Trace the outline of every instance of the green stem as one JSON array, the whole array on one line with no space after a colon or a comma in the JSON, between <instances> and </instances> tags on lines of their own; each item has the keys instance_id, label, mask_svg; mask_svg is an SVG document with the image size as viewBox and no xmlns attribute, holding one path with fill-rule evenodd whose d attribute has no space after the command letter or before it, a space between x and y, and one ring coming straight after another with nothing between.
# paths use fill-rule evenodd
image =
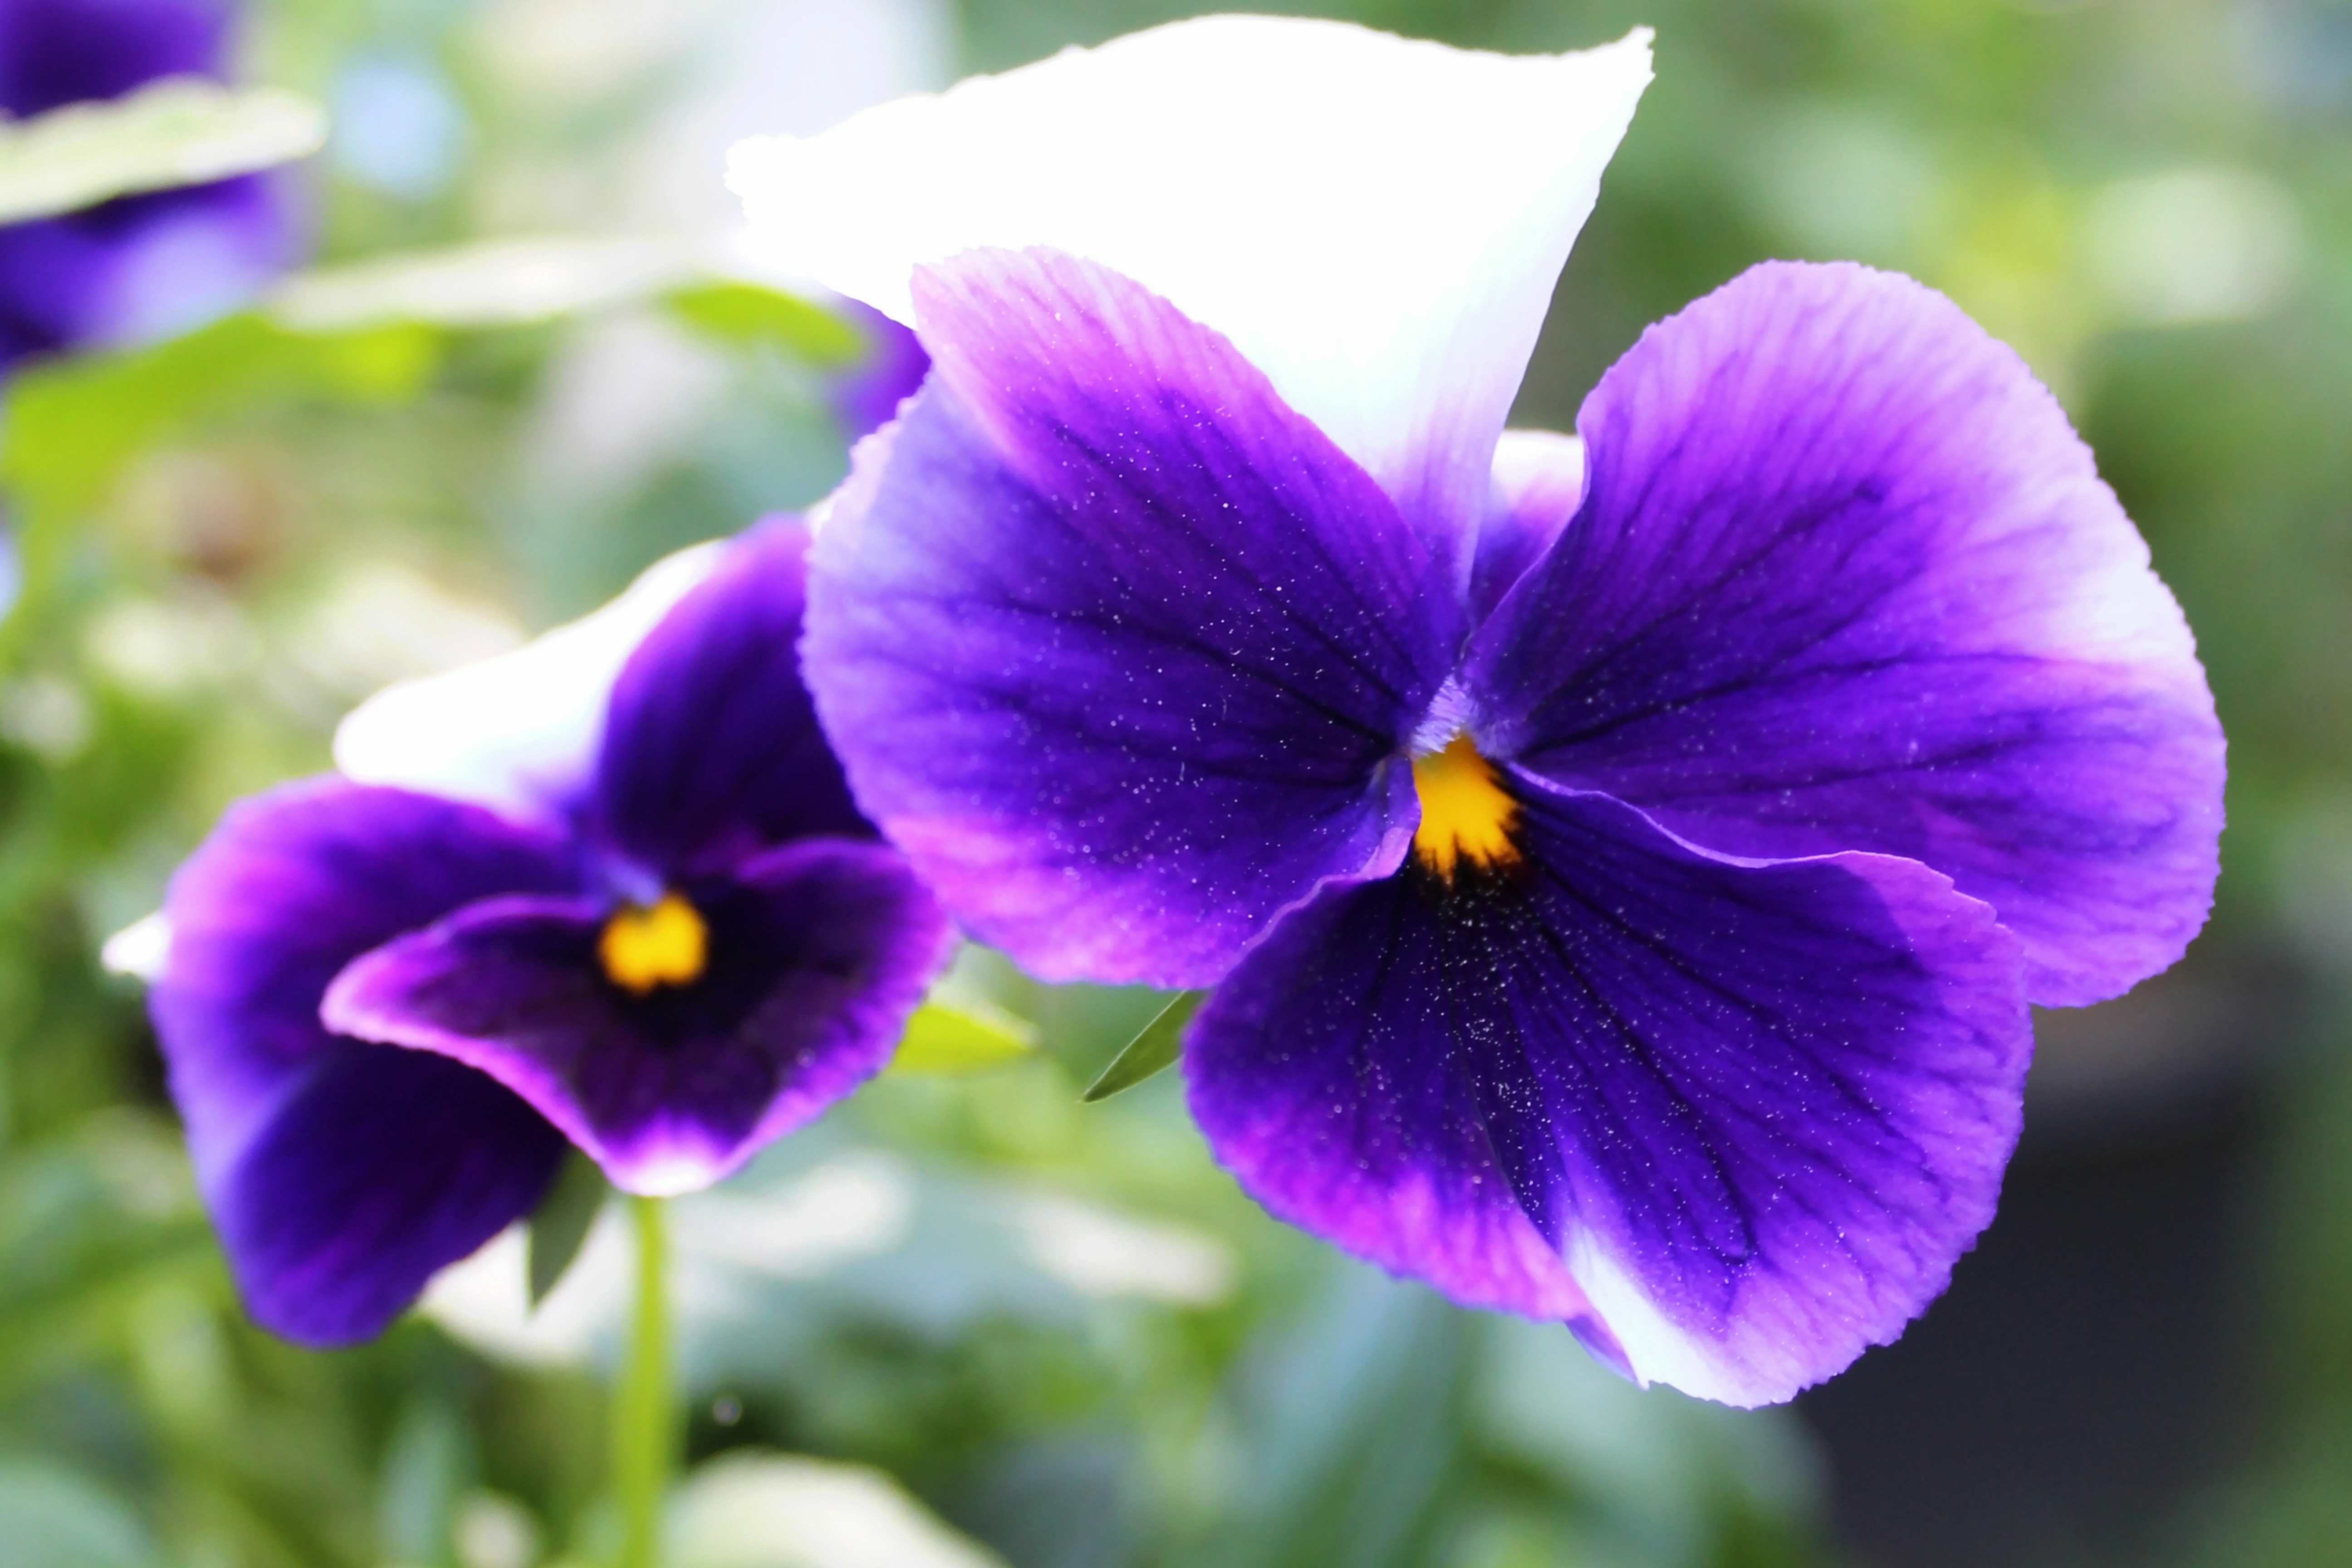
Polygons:
<instances>
[{"instance_id":1,"label":"green stem","mask_svg":"<svg viewBox=\"0 0 2352 1568\"><path fill-rule=\"evenodd\" d=\"M665 1216L658 1198L631 1197L638 1241L636 1291L630 1335L612 1415L612 1467L624 1526L618 1568L658 1568L663 1501L675 1461L674 1398L669 1354Z\"/></svg>"}]
</instances>

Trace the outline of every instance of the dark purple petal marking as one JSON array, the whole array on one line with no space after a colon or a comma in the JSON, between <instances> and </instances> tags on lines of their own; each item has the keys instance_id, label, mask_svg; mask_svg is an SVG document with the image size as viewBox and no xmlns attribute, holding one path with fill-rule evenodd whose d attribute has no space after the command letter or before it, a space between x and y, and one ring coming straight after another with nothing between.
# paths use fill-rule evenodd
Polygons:
<instances>
[{"instance_id":1,"label":"dark purple petal marking","mask_svg":"<svg viewBox=\"0 0 2352 1568\"><path fill-rule=\"evenodd\" d=\"M0 110L14 118L29 117L72 102L116 98L163 76L221 74L233 8L224 0L7 0L0 8Z\"/></svg>"},{"instance_id":2,"label":"dark purple petal marking","mask_svg":"<svg viewBox=\"0 0 2352 1568\"><path fill-rule=\"evenodd\" d=\"M1735 863L1692 849L1605 796L1559 795L1521 775L1523 860L1513 869L1441 881L1415 865L1382 881L1327 887L1251 952L1198 1016L1184 1058L1193 1110L1218 1156L1270 1211L1391 1268L1423 1278L1465 1303L1568 1321L1596 1351L1639 1376L1739 1405L1781 1400L1894 1336L1946 1286L1953 1262L1989 1221L2018 1127L2031 1040L2017 940L1941 877L1912 862L1859 853L1781 864Z\"/></svg>"},{"instance_id":3,"label":"dark purple petal marking","mask_svg":"<svg viewBox=\"0 0 2352 1568\"><path fill-rule=\"evenodd\" d=\"M768 519L730 544L718 568L676 604L629 656L612 689L596 767L595 808L600 830L623 852L669 875L721 871L785 841L818 836L873 837L873 828L858 815L801 679L798 650L804 596L808 532L795 517Z\"/></svg>"},{"instance_id":4,"label":"dark purple petal marking","mask_svg":"<svg viewBox=\"0 0 2352 1568\"><path fill-rule=\"evenodd\" d=\"M1579 416L1591 472L1581 511L1476 638L1467 668L1480 746L1562 783L1630 800L1682 837L1730 854L1778 858L1859 848L1923 860L1984 901L2025 942L2030 995L2046 1005L2083 1004L2116 994L2174 962L2205 919L2217 870L2223 742L2186 623L2063 413L2015 354L1923 285L1857 267L1774 264L1755 268L1650 331L1601 382Z\"/></svg>"},{"instance_id":5,"label":"dark purple petal marking","mask_svg":"<svg viewBox=\"0 0 2352 1568\"><path fill-rule=\"evenodd\" d=\"M562 1136L512 1094L483 1077L329 1033L317 1013L329 982L356 955L478 899L512 891L556 891L571 885L568 854L560 843L472 807L411 793L328 779L289 785L236 806L173 879L164 909L173 931L169 959L149 1001L198 1177L252 1315L274 1331L313 1343L342 1342L376 1333L417 1294L433 1270L468 1254L534 1203L562 1155Z\"/></svg>"},{"instance_id":6,"label":"dark purple petal marking","mask_svg":"<svg viewBox=\"0 0 2352 1568\"><path fill-rule=\"evenodd\" d=\"M667 1194L710 1185L773 1139L808 1121L883 1066L945 953L950 935L944 917L898 858L878 846L814 840L777 851L744 868L740 878L682 886L708 930L707 957L696 980L632 992L607 978L597 951L614 910L593 899L517 898L488 900L359 959L331 986L323 1016L351 1034L457 1058L499 1079L539 1109L629 1191Z\"/></svg>"},{"instance_id":7,"label":"dark purple petal marking","mask_svg":"<svg viewBox=\"0 0 2352 1568\"><path fill-rule=\"evenodd\" d=\"M817 538L810 595L807 675L859 801L969 928L1042 975L1196 986L1214 980L1276 912L1327 878L1393 864L1412 829L1411 784L1398 753L1448 669L1460 636L1458 598L1438 558L1362 469L1286 405L1224 340L1117 274L1050 252L979 251L918 274L917 303L934 372L897 425L871 444Z\"/></svg>"}]
</instances>

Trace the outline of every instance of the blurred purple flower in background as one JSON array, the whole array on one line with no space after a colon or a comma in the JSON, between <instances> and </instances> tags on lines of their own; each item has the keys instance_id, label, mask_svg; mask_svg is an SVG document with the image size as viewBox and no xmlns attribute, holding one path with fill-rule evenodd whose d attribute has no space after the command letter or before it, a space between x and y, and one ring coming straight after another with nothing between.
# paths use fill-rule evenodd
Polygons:
<instances>
[{"instance_id":1,"label":"blurred purple flower in background","mask_svg":"<svg viewBox=\"0 0 2352 1568\"><path fill-rule=\"evenodd\" d=\"M169 333L240 302L295 258L295 221L281 180L257 174L197 186L127 196L65 216L0 226L0 375L42 354ZM0 112L19 119L86 100L113 99L166 76L224 77L234 16L226 0L0 0Z\"/></svg>"},{"instance_id":2,"label":"blurred purple flower in background","mask_svg":"<svg viewBox=\"0 0 2352 1568\"><path fill-rule=\"evenodd\" d=\"M798 266L917 325L935 372L898 421L868 441L819 539L811 584L808 675L858 800L971 931L1046 977L1218 987L1185 1041L1192 1106L1216 1154L1271 1211L1466 1302L1561 1321L1620 1371L1738 1405L1783 1399L1902 1331L1989 1220L2019 1126L2032 1002L2073 1005L2116 994L2174 961L2204 921L2216 872L2223 744L2187 626L2062 410L2018 358L1929 289L1849 265L1759 267L1644 334L1585 401L1577 440L1501 429L1559 268L1648 73L1645 40L1552 59L1468 55L1325 24L1229 17L1162 29L858 116L821 138L746 148L734 178Z\"/></svg>"},{"instance_id":3,"label":"blurred purple flower in background","mask_svg":"<svg viewBox=\"0 0 2352 1568\"><path fill-rule=\"evenodd\" d=\"M947 948L944 915L853 806L796 670L807 535L796 519L774 519L733 541L671 557L602 612L499 658L391 689L352 714L337 738L339 774L283 786L235 807L171 883L150 1003L201 1184L251 1312L278 1333L320 1344L377 1332L441 1268L535 1206L571 1139L626 1191L664 1195L709 1185L882 1067Z\"/></svg>"}]
</instances>

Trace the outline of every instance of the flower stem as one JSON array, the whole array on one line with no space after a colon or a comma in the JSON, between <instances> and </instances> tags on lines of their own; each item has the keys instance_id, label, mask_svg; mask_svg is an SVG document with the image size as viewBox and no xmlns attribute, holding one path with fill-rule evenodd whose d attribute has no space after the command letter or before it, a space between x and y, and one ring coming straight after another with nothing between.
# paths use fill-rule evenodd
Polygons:
<instances>
[{"instance_id":1,"label":"flower stem","mask_svg":"<svg viewBox=\"0 0 2352 1568\"><path fill-rule=\"evenodd\" d=\"M611 1460L623 1523L618 1568L659 1568L662 1504L675 1461L674 1400L670 1359L665 1217L659 1199L638 1196L630 1198L638 1239L636 1288L632 1324L613 1413Z\"/></svg>"}]
</instances>

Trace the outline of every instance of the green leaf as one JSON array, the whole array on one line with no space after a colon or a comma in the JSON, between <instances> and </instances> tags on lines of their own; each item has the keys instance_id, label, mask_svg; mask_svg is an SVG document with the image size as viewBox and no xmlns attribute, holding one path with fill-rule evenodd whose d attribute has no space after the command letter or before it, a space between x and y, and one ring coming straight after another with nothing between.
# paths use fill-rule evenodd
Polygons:
<instances>
[{"instance_id":1,"label":"green leaf","mask_svg":"<svg viewBox=\"0 0 2352 1568\"><path fill-rule=\"evenodd\" d=\"M483 241L383 257L300 273L286 280L270 298L267 311L280 324L312 332L342 331L404 321L460 331L520 326L633 305L663 304L688 325L728 344L765 343L824 369L854 363L865 352L864 339L851 324L812 300L736 276L726 257L690 238L550 236Z\"/></svg>"},{"instance_id":2,"label":"green leaf","mask_svg":"<svg viewBox=\"0 0 2352 1568\"><path fill-rule=\"evenodd\" d=\"M145 1116L117 1109L91 1117L78 1128L0 1157L0 1409L25 1385L125 1337L142 1304L163 1293L206 1293L219 1267L217 1247L195 1197L182 1146L173 1128Z\"/></svg>"},{"instance_id":3,"label":"green leaf","mask_svg":"<svg viewBox=\"0 0 2352 1568\"><path fill-rule=\"evenodd\" d=\"M1386 1568L1461 1559L1438 1546L1447 1525L1449 1479L1460 1476L1467 1457L1460 1391L1470 1368L1472 1320L1432 1293L1332 1259L1317 1295L1248 1348L1252 1396L1233 1430L1239 1480L1199 1560L1224 1568L1285 1568L1302 1563ZM1646 1554L1611 1561L1697 1564L1706 1559Z\"/></svg>"},{"instance_id":4,"label":"green leaf","mask_svg":"<svg viewBox=\"0 0 2352 1568\"><path fill-rule=\"evenodd\" d=\"M378 1541L393 1563L437 1563L449 1562L458 1499L475 1467L471 1434L461 1408L441 1389L428 1384L412 1389L385 1445L376 1488Z\"/></svg>"},{"instance_id":5,"label":"green leaf","mask_svg":"<svg viewBox=\"0 0 2352 1568\"><path fill-rule=\"evenodd\" d=\"M306 98L274 88L234 89L204 80L173 78L117 100L75 104L15 124L0 124L0 223L12 223L79 210L121 195L216 180L308 156L324 144L328 124L322 109Z\"/></svg>"},{"instance_id":6,"label":"green leaf","mask_svg":"<svg viewBox=\"0 0 2352 1568\"><path fill-rule=\"evenodd\" d=\"M862 335L845 320L812 301L761 285L736 279L719 279L679 288L667 297L670 309L690 325L708 335L733 344L771 344L824 370L854 364L867 350Z\"/></svg>"},{"instance_id":7,"label":"green leaf","mask_svg":"<svg viewBox=\"0 0 2352 1568\"><path fill-rule=\"evenodd\" d=\"M952 999L934 997L915 1013L887 1068L890 1072L920 1074L961 1074L987 1069L1024 1057L1034 1047L1034 1029L1029 1023L980 998L958 996Z\"/></svg>"},{"instance_id":8,"label":"green leaf","mask_svg":"<svg viewBox=\"0 0 2352 1568\"><path fill-rule=\"evenodd\" d=\"M405 326L324 334L291 329L249 310L152 346L47 363L13 380L0 423L0 476L19 507L44 521L70 521L95 504L128 458L190 424L278 395L322 395L362 402L394 402L415 393L436 360L436 342L431 333Z\"/></svg>"},{"instance_id":9,"label":"green leaf","mask_svg":"<svg viewBox=\"0 0 2352 1568\"><path fill-rule=\"evenodd\" d=\"M158 1568L165 1561L133 1508L97 1481L47 1458L26 1456L0 1459L0 1536L9 1543L8 1562L19 1568Z\"/></svg>"},{"instance_id":10,"label":"green leaf","mask_svg":"<svg viewBox=\"0 0 2352 1568\"><path fill-rule=\"evenodd\" d=\"M868 1467L738 1447L698 1467L677 1494L671 1521L669 1559L682 1568L845 1568L851 1564L890 1564L894 1568L1003 1568L1003 1559L942 1523L890 1476Z\"/></svg>"},{"instance_id":11,"label":"green leaf","mask_svg":"<svg viewBox=\"0 0 2352 1568\"><path fill-rule=\"evenodd\" d=\"M255 407L310 398L358 403L395 403L415 395L437 363L441 339L426 328L395 324L351 332L320 333L290 328L258 311L244 311L153 345L54 362L26 371L9 381L0 416L0 479L19 531L27 604L38 600L51 579L67 533L100 505L130 462L142 452L193 427ZM28 623L20 614L5 623L12 633Z\"/></svg>"},{"instance_id":12,"label":"green leaf","mask_svg":"<svg viewBox=\"0 0 2352 1568\"><path fill-rule=\"evenodd\" d=\"M695 245L665 239L561 235L481 241L386 256L300 273L287 279L270 298L268 311L282 323L310 331L341 331L394 322L421 323L457 330L520 326L655 300L709 277L712 268Z\"/></svg>"},{"instance_id":13,"label":"green leaf","mask_svg":"<svg viewBox=\"0 0 2352 1568\"><path fill-rule=\"evenodd\" d=\"M530 1300L534 1309L551 1294L581 1251L611 1189L601 1169L583 1153L573 1151L567 1158L547 1194L530 1219L528 1236L528 1279Z\"/></svg>"},{"instance_id":14,"label":"green leaf","mask_svg":"<svg viewBox=\"0 0 2352 1568\"><path fill-rule=\"evenodd\" d=\"M1178 994L1118 1055L1085 1091L1081 1099L1087 1103L1099 1101L1138 1085L1176 1062L1181 1053L1182 1030L1209 994L1204 990Z\"/></svg>"}]
</instances>

